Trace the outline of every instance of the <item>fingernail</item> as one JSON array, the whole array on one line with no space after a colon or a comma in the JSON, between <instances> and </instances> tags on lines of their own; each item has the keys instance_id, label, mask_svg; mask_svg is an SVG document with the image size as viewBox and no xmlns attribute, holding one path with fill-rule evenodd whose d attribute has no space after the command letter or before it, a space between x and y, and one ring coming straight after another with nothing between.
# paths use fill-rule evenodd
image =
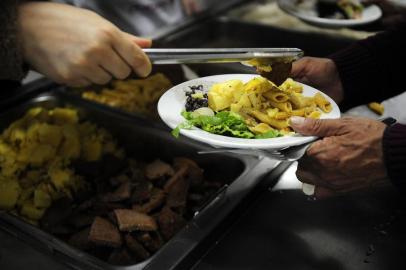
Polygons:
<instances>
[{"instance_id":1,"label":"fingernail","mask_svg":"<svg viewBox=\"0 0 406 270\"><path fill-rule=\"evenodd\" d=\"M305 118L303 117L296 116L292 116L290 119L290 124L295 126L299 126L303 125L303 124L305 120Z\"/></svg>"}]
</instances>

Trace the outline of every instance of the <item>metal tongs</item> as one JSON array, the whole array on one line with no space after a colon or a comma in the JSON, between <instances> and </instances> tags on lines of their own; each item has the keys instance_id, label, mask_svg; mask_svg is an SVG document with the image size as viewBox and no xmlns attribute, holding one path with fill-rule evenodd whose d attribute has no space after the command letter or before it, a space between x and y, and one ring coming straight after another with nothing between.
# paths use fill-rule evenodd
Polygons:
<instances>
[{"instance_id":1,"label":"metal tongs","mask_svg":"<svg viewBox=\"0 0 406 270\"><path fill-rule=\"evenodd\" d=\"M224 63L241 62L246 63L251 60L258 59L266 61L284 61L291 62L303 56L303 51L296 48L216 48L210 49L206 48L202 49L191 49L144 49L144 51L149 57L153 64L180 64L203 63Z\"/></svg>"}]
</instances>

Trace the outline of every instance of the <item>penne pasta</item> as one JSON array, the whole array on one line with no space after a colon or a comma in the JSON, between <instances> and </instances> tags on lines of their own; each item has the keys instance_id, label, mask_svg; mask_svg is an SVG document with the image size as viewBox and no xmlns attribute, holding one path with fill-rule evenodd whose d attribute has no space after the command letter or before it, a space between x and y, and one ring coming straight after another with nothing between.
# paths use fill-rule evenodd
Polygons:
<instances>
[{"instance_id":1,"label":"penne pasta","mask_svg":"<svg viewBox=\"0 0 406 270\"><path fill-rule=\"evenodd\" d=\"M276 129L283 134L288 134L294 131L289 126L288 121L291 116L297 116L313 118L320 118L323 113L329 113L332 109L332 104L327 100L323 94L318 93L313 96L302 96L303 89L302 85L290 79L286 80L282 85L278 87L264 78L257 77L244 84L233 82L233 85L238 85L235 90L229 87L231 83L227 82L215 85L209 92L209 106L215 111L219 108L237 113L243 118L249 130L256 135L264 134L271 130ZM210 104L215 104L215 107L211 107ZM210 100L210 98L214 98L219 100Z\"/></svg>"},{"instance_id":2,"label":"penne pasta","mask_svg":"<svg viewBox=\"0 0 406 270\"><path fill-rule=\"evenodd\" d=\"M288 95L285 93L281 91L268 91L263 94L268 100L279 103L287 102L289 99Z\"/></svg>"},{"instance_id":3,"label":"penne pasta","mask_svg":"<svg viewBox=\"0 0 406 270\"><path fill-rule=\"evenodd\" d=\"M332 108L331 103L320 93L316 93L313 99L318 107L324 112L329 113L327 112L331 112Z\"/></svg>"},{"instance_id":4,"label":"penne pasta","mask_svg":"<svg viewBox=\"0 0 406 270\"><path fill-rule=\"evenodd\" d=\"M290 117L290 114L286 112L279 112L275 114L274 119L281 120L282 120L286 119Z\"/></svg>"},{"instance_id":5,"label":"penne pasta","mask_svg":"<svg viewBox=\"0 0 406 270\"><path fill-rule=\"evenodd\" d=\"M278 102L269 101L269 102L273 107L277 108L282 111L290 113L292 110L292 104L289 102L278 103Z\"/></svg>"},{"instance_id":6,"label":"penne pasta","mask_svg":"<svg viewBox=\"0 0 406 270\"><path fill-rule=\"evenodd\" d=\"M251 115L258 119L260 121L278 129L282 129L288 127L288 121L286 120L279 120L269 117L268 115L258 111L253 111L255 110L251 111Z\"/></svg>"}]
</instances>

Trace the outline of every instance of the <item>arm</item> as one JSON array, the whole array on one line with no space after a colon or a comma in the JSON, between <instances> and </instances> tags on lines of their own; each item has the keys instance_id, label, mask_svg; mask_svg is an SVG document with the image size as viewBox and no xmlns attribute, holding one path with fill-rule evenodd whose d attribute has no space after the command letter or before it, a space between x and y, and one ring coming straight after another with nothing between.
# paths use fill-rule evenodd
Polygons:
<instances>
[{"instance_id":1,"label":"arm","mask_svg":"<svg viewBox=\"0 0 406 270\"><path fill-rule=\"evenodd\" d=\"M404 70L397 67L406 61L406 41L405 37L406 33L406 23L402 23L395 28L358 42L349 47L330 56L335 64L340 77L344 93L344 99L343 104L349 107L374 101L378 101L398 94L404 91Z\"/></svg>"},{"instance_id":2,"label":"arm","mask_svg":"<svg viewBox=\"0 0 406 270\"><path fill-rule=\"evenodd\" d=\"M11 80L18 81L23 78L25 73L23 69L23 61L20 46L19 38L17 34L17 8L18 0L2 0L0 3L0 62L0 80Z\"/></svg>"}]
</instances>

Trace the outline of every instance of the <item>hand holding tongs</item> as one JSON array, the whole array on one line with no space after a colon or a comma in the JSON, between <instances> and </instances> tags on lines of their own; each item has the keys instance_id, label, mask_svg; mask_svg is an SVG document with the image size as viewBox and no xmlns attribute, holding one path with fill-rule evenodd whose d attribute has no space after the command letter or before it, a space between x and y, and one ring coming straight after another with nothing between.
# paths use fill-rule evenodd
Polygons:
<instances>
[{"instance_id":1,"label":"hand holding tongs","mask_svg":"<svg viewBox=\"0 0 406 270\"><path fill-rule=\"evenodd\" d=\"M220 63L245 62L255 59L268 60L286 60L291 62L303 56L303 51L296 48L212 48L214 49L205 48L203 49L144 49L144 51L148 56L153 64L179 64L202 63Z\"/></svg>"}]
</instances>

